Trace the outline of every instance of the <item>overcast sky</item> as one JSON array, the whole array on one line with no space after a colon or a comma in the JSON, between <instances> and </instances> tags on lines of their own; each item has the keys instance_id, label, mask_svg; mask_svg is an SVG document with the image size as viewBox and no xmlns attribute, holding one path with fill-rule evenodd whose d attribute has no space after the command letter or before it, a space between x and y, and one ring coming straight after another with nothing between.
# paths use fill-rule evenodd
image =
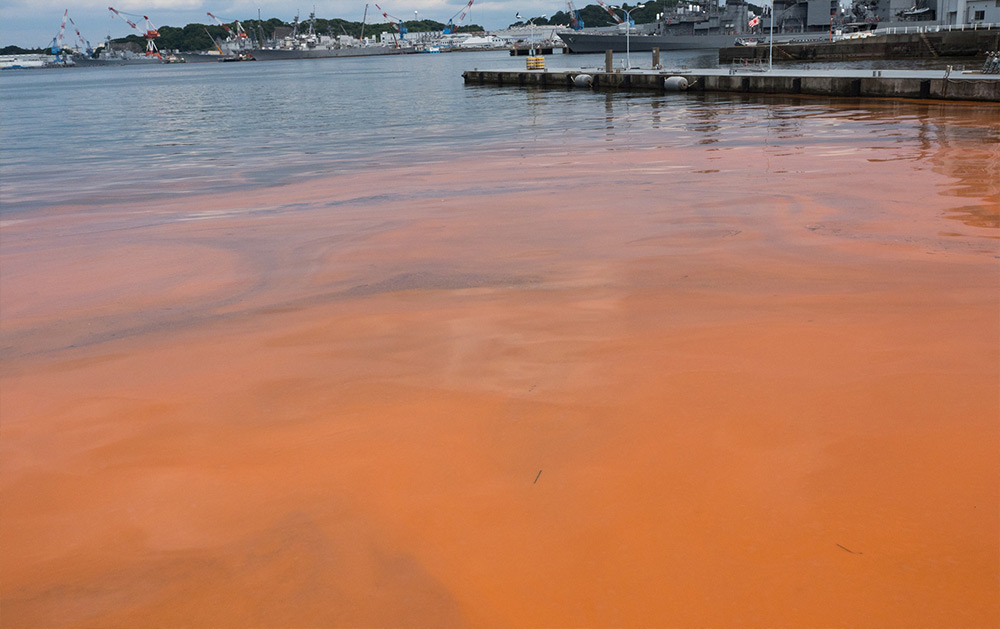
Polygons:
<instances>
[{"instance_id":1,"label":"overcast sky","mask_svg":"<svg viewBox=\"0 0 1000 629\"><path fill-rule=\"evenodd\" d=\"M108 11L109 4L120 11L139 15L140 19L131 18L142 26L141 15L148 15L154 26L183 26L189 23L210 23L207 11L227 20L257 18L259 8L263 19L275 17L289 22L298 12L304 20L315 5L317 17L361 21L366 6L363 0L136 0L0 0L0 45L16 45L24 47L46 47L58 33L64 10L68 10L83 36L94 45L108 37L123 37L134 32L125 22ZM565 9L566 2L527 0L476 0L464 23L472 21L492 30L502 28L516 21L513 16L519 11L524 15L550 14ZM389 13L401 19L412 20L416 10L420 19L432 19L445 23L464 7L468 0L384 0L378 4ZM371 2L368 11L368 23L384 23L382 15ZM68 24L64 42L72 46L77 36Z\"/></svg>"}]
</instances>

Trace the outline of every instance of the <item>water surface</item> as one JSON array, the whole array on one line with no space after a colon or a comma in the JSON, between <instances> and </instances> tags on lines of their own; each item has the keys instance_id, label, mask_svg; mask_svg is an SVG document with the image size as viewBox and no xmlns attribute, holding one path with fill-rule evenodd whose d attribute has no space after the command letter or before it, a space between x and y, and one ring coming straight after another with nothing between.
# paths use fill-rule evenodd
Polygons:
<instances>
[{"instance_id":1,"label":"water surface","mask_svg":"<svg viewBox=\"0 0 1000 629\"><path fill-rule=\"evenodd\" d=\"M52 71L0 76L2 221L0 225L0 602L5 625L30 627L116 626L544 626L637 627L990 626L998 616L1000 349L1000 121L993 106L870 100L598 93L462 85L461 69L524 63L498 53L365 59Z\"/></svg>"}]
</instances>

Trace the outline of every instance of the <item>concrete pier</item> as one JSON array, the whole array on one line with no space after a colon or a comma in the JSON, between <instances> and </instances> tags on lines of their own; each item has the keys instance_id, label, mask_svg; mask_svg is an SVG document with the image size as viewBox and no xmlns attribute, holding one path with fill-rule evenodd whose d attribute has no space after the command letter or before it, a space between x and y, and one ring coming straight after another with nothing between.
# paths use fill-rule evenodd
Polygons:
<instances>
[{"instance_id":1,"label":"concrete pier","mask_svg":"<svg viewBox=\"0 0 1000 629\"><path fill-rule=\"evenodd\" d=\"M989 75L935 71L843 70L833 71L782 70L760 71L737 69L701 69L697 70L636 70L624 72L611 72L596 70L537 71L533 70L475 70L462 73L466 84L485 84L503 86L528 86L569 89L579 89L583 86L602 91L667 91L665 80L676 75L687 80L687 91L829 96L833 97L923 99L1000 103L1000 75Z\"/></svg>"}]
</instances>

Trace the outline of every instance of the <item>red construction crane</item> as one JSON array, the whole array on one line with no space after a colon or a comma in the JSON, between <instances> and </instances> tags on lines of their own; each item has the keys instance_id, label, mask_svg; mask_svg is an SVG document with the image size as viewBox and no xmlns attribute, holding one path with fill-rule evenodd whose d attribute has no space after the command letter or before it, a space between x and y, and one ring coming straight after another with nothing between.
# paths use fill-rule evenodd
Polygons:
<instances>
[{"instance_id":1,"label":"red construction crane","mask_svg":"<svg viewBox=\"0 0 1000 629\"><path fill-rule=\"evenodd\" d=\"M50 45L52 54L55 55L55 60L60 63L66 61L62 58L62 54L64 35L66 24L68 17L68 8L64 13L62 20L60 29L57 36L54 37Z\"/></svg>"},{"instance_id":2,"label":"red construction crane","mask_svg":"<svg viewBox=\"0 0 1000 629\"><path fill-rule=\"evenodd\" d=\"M380 11L385 19L395 30L393 34L394 43L396 48L399 48L399 43L396 37L396 33L399 33L402 39L403 31L397 22L398 18L391 16L376 3L375 4L376 8Z\"/></svg>"},{"instance_id":3,"label":"red construction crane","mask_svg":"<svg viewBox=\"0 0 1000 629\"><path fill-rule=\"evenodd\" d=\"M239 20L232 20L235 28L235 32L231 29L224 20L208 11L207 15L217 22L221 26L223 27L227 34L227 38L233 38L239 40L244 40L248 39L248 36Z\"/></svg>"},{"instance_id":4,"label":"red construction crane","mask_svg":"<svg viewBox=\"0 0 1000 629\"><path fill-rule=\"evenodd\" d=\"M147 16L141 16L145 21L144 27L145 31L139 27L136 23L124 16L140 17L139 16L119 11L112 7L108 9L122 19L134 29L143 34L141 35L147 39L146 56L154 56L162 59L162 57L153 40L161 35L158 31L152 24Z\"/></svg>"},{"instance_id":5,"label":"red construction crane","mask_svg":"<svg viewBox=\"0 0 1000 629\"><path fill-rule=\"evenodd\" d=\"M473 5L474 0L469 0L465 6L450 19L449 19L445 29L444 28L443 34L449 34L454 32L456 28L455 19L457 16L459 25L463 21Z\"/></svg>"},{"instance_id":6,"label":"red construction crane","mask_svg":"<svg viewBox=\"0 0 1000 629\"><path fill-rule=\"evenodd\" d=\"M63 16L60 29L57 38L59 47L61 48L63 44L64 37L64 33L66 28L66 24L68 19L68 9L66 9Z\"/></svg>"},{"instance_id":7,"label":"red construction crane","mask_svg":"<svg viewBox=\"0 0 1000 629\"><path fill-rule=\"evenodd\" d=\"M625 21L615 13L606 3L601 0L595 0L605 11L609 13L612 17L618 24L621 24Z\"/></svg>"},{"instance_id":8,"label":"red construction crane","mask_svg":"<svg viewBox=\"0 0 1000 629\"><path fill-rule=\"evenodd\" d=\"M88 56L92 54L93 52L90 42L83 37L78 27L75 23L72 18L69 18L69 22L72 24L77 36L78 42L84 47L85 51Z\"/></svg>"}]
</instances>

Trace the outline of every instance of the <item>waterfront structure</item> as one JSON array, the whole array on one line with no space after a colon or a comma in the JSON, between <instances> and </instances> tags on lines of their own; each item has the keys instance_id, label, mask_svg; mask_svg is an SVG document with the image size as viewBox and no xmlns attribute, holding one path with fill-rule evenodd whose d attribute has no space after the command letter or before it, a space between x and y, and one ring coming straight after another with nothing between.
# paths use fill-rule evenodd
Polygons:
<instances>
[{"instance_id":1,"label":"waterfront structure","mask_svg":"<svg viewBox=\"0 0 1000 629\"><path fill-rule=\"evenodd\" d=\"M627 72L599 71L522 71L500 70L463 72L465 84L490 84L500 86L532 86L562 89L574 87L606 91L651 91L658 92L679 91L778 94L862 98L926 99L1000 103L1000 75L973 72L951 75L935 71L873 71L845 69L822 71L796 69L759 72L751 70L700 69L681 71L636 70Z\"/></svg>"},{"instance_id":2,"label":"waterfront structure","mask_svg":"<svg viewBox=\"0 0 1000 629\"><path fill-rule=\"evenodd\" d=\"M51 59L50 55L25 53L26 54L0 55L0 69L15 69L38 68L45 67Z\"/></svg>"},{"instance_id":3,"label":"waterfront structure","mask_svg":"<svg viewBox=\"0 0 1000 629\"><path fill-rule=\"evenodd\" d=\"M832 25L851 24L858 26L862 24L876 25L881 28L918 24L947 26L993 24L1000 23L1000 4L995 0L861 0L854 3L846 14L840 15L837 0L776 0L774 4L775 10L775 27L782 32L828 30Z\"/></svg>"},{"instance_id":4,"label":"waterfront structure","mask_svg":"<svg viewBox=\"0 0 1000 629\"><path fill-rule=\"evenodd\" d=\"M929 0L938 4L937 11L944 24L979 24L988 23L995 24L1000 23L1000 4L995 0Z\"/></svg>"},{"instance_id":5,"label":"waterfront structure","mask_svg":"<svg viewBox=\"0 0 1000 629\"><path fill-rule=\"evenodd\" d=\"M884 31L890 28L910 26L953 26L973 28L1000 23L1000 3L995 0L858 0L847 10L842 10L838 0L774 0L773 8L752 6L741 0L726 0L721 6L712 2L685 4L659 16L656 22L637 25L629 43L622 26L558 33L573 53L624 52L630 47L633 51L696 49L715 49L736 45L737 41L766 40L778 43L832 40L839 34L859 30ZM773 17L773 39L769 28Z\"/></svg>"}]
</instances>

